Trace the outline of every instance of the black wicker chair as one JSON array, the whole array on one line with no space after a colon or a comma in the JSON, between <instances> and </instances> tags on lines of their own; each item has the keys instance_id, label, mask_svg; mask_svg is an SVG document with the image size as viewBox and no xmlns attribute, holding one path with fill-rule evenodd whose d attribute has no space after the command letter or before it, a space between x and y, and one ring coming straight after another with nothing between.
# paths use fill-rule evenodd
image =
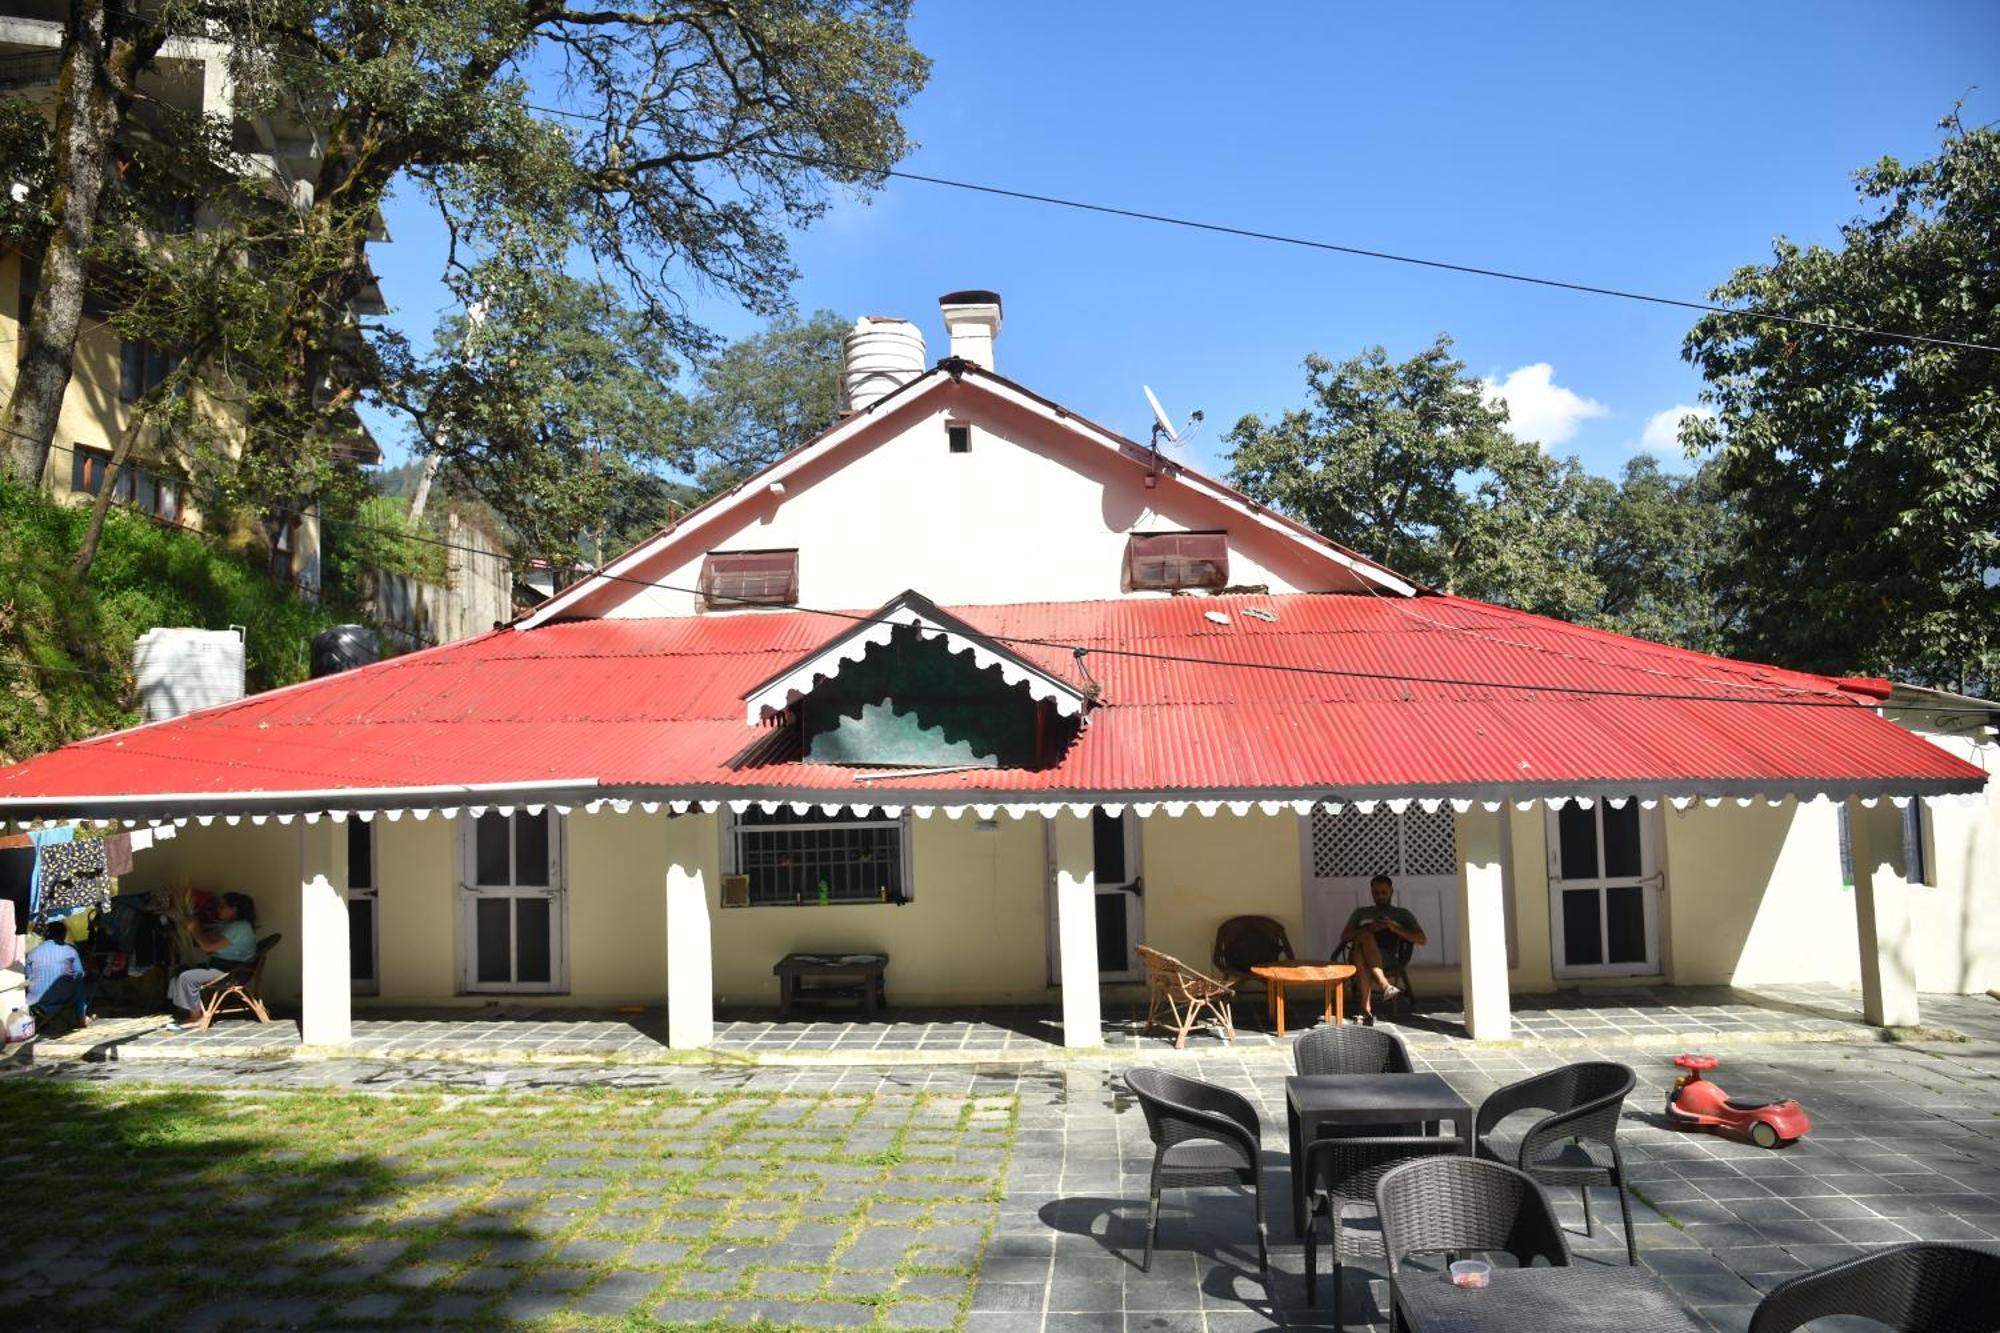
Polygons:
<instances>
[{"instance_id":1,"label":"black wicker chair","mask_svg":"<svg viewBox=\"0 0 2000 1333\"><path fill-rule=\"evenodd\" d=\"M1766 1295L1752 1316L1748 1333L1790 1333L1811 1321L1832 1316L1851 1315L1871 1319L1898 1333L1993 1333L2000 1328L2000 1255L1964 1246L1934 1243L1910 1243L1887 1248L1787 1280Z\"/></svg>"},{"instance_id":2,"label":"black wicker chair","mask_svg":"<svg viewBox=\"0 0 2000 1333\"><path fill-rule=\"evenodd\" d=\"M1412 1067L1404 1042L1394 1034L1356 1025L1319 1026L1300 1035L1293 1047L1295 1071L1300 1075L1411 1073Z\"/></svg>"},{"instance_id":3,"label":"black wicker chair","mask_svg":"<svg viewBox=\"0 0 2000 1333\"><path fill-rule=\"evenodd\" d=\"M1377 1184L1376 1195L1393 1300L1405 1261L1413 1254L1507 1253L1523 1268L1540 1258L1556 1268L1570 1265L1567 1241L1542 1188L1527 1174L1504 1163L1447 1155L1405 1163L1388 1171ZM1391 1327L1399 1333L1408 1326L1398 1301ZM1615 1312L1607 1312L1606 1327L1616 1327Z\"/></svg>"},{"instance_id":4,"label":"black wicker chair","mask_svg":"<svg viewBox=\"0 0 2000 1333\"><path fill-rule=\"evenodd\" d=\"M1256 1226L1260 1272L1269 1273L1268 1252L1262 1193L1261 1126L1253 1106L1240 1095L1225 1088L1158 1069L1144 1068L1129 1070L1124 1079L1143 1110L1154 1150L1142 1271L1150 1271L1162 1189L1236 1185L1250 1189Z\"/></svg>"},{"instance_id":5,"label":"black wicker chair","mask_svg":"<svg viewBox=\"0 0 2000 1333\"><path fill-rule=\"evenodd\" d=\"M1342 1323L1343 1249L1343 1211L1353 1202L1373 1204L1376 1185L1387 1171L1407 1161L1440 1154L1462 1154L1466 1145L1461 1137L1411 1136L1317 1139L1307 1146L1303 1167L1309 1203L1305 1236L1305 1263L1308 1305L1316 1304L1318 1235L1322 1219L1327 1223L1330 1243L1334 1322Z\"/></svg>"},{"instance_id":6,"label":"black wicker chair","mask_svg":"<svg viewBox=\"0 0 2000 1333\"><path fill-rule=\"evenodd\" d=\"M1475 1117L1474 1132L1480 1157L1517 1166L1545 1186L1576 1186L1582 1201L1586 1236L1594 1233L1588 1190L1595 1184L1617 1188L1630 1263L1636 1264L1636 1243L1621 1157L1616 1138L1622 1104L1636 1083L1632 1069L1613 1062L1582 1062L1525 1079L1498 1090L1483 1101ZM1492 1130L1510 1116L1529 1109L1550 1113L1529 1127L1517 1145L1506 1147L1494 1144Z\"/></svg>"},{"instance_id":7,"label":"black wicker chair","mask_svg":"<svg viewBox=\"0 0 2000 1333\"><path fill-rule=\"evenodd\" d=\"M1388 981L1397 986L1401 993L1395 1000L1383 1002L1392 1007L1400 1005L1407 1011L1416 996L1408 969L1416 946L1410 941L1385 933L1377 937L1383 972ZM1351 963L1359 967L1361 961L1354 956L1354 946L1351 941L1335 948L1330 961L1337 963ZM1355 1005L1359 1005L1359 977L1349 980L1346 984L1355 990Z\"/></svg>"}]
</instances>

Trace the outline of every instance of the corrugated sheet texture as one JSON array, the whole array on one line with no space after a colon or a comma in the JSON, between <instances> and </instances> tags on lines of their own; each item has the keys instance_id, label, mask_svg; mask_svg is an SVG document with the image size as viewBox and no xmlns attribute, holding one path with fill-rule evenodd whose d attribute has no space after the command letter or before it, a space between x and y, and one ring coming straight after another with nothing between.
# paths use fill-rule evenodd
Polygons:
<instances>
[{"instance_id":1,"label":"corrugated sheet texture","mask_svg":"<svg viewBox=\"0 0 2000 1333\"><path fill-rule=\"evenodd\" d=\"M939 775L922 784L937 791L1234 793L1416 789L1432 792L1614 782L1687 784L1876 782L1975 790L1984 775L1872 713L1823 678L1708 657L1453 598L1290 595L950 608L1059 677L1102 687L1087 727L1052 768ZM502 631L145 728L87 741L0 772L0 802L27 797L183 792L216 794L594 779L607 786L889 792L854 770L796 762L793 750L742 719L743 694L852 623L818 613L785 611L655 620L587 621Z\"/></svg>"}]
</instances>

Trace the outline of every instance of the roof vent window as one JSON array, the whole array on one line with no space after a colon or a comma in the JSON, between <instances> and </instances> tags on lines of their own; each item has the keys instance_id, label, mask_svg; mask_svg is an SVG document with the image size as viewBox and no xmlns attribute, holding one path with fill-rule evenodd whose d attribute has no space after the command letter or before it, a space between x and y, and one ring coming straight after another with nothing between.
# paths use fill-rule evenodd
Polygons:
<instances>
[{"instance_id":1,"label":"roof vent window","mask_svg":"<svg viewBox=\"0 0 2000 1333\"><path fill-rule=\"evenodd\" d=\"M795 606L798 599L798 550L711 552L705 557L699 581L704 610L722 610L743 606Z\"/></svg>"},{"instance_id":2,"label":"roof vent window","mask_svg":"<svg viewBox=\"0 0 2000 1333\"><path fill-rule=\"evenodd\" d=\"M949 452L956 454L970 453L971 449L970 425L958 422L947 422L946 429Z\"/></svg>"},{"instance_id":3,"label":"roof vent window","mask_svg":"<svg viewBox=\"0 0 2000 1333\"><path fill-rule=\"evenodd\" d=\"M1225 532L1134 533L1129 536L1126 557L1126 580L1129 591L1153 590L1218 589L1228 585L1228 550Z\"/></svg>"}]
</instances>

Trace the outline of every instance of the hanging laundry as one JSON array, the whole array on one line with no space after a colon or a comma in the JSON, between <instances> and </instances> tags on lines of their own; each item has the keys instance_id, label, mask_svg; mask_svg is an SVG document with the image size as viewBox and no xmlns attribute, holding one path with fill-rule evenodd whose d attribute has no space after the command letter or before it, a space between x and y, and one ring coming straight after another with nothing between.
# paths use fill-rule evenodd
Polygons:
<instances>
[{"instance_id":1,"label":"hanging laundry","mask_svg":"<svg viewBox=\"0 0 2000 1333\"><path fill-rule=\"evenodd\" d=\"M33 911L40 920L65 915L79 908L107 904L110 896L110 882L105 870L106 860L104 840L94 840L42 846L38 869L38 897Z\"/></svg>"},{"instance_id":2,"label":"hanging laundry","mask_svg":"<svg viewBox=\"0 0 2000 1333\"><path fill-rule=\"evenodd\" d=\"M73 826L64 826L30 831L28 835L35 847L35 859L30 875L27 905L29 917L36 917L40 911L40 897L43 853L47 848L71 842L75 836Z\"/></svg>"},{"instance_id":3,"label":"hanging laundry","mask_svg":"<svg viewBox=\"0 0 2000 1333\"><path fill-rule=\"evenodd\" d=\"M8 898L0 898L0 968L13 967L20 959L14 901Z\"/></svg>"},{"instance_id":4,"label":"hanging laundry","mask_svg":"<svg viewBox=\"0 0 2000 1333\"><path fill-rule=\"evenodd\" d=\"M150 849L155 841L155 831L149 828L136 830L129 835L129 846L134 853Z\"/></svg>"},{"instance_id":5,"label":"hanging laundry","mask_svg":"<svg viewBox=\"0 0 2000 1333\"><path fill-rule=\"evenodd\" d=\"M103 838L106 858L106 874L113 876L129 874L133 871L134 840L131 834L120 833Z\"/></svg>"}]
</instances>

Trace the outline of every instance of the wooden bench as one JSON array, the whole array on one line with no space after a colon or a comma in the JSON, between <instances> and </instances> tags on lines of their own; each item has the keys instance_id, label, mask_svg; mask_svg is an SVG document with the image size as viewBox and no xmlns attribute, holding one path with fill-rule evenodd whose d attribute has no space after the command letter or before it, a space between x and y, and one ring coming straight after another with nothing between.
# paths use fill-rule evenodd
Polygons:
<instances>
[{"instance_id":1,"label":"wooden bench","mask_svg":"<svg viewBox=\"0 0 2000 1333\"><path fill-rule=\"evenodd\" d=\"M780 983L780 1021L790 1019L794 1002L802 997L816 1001L826 999L860 999L865 1019L872 1021L886 1003L885 974L890 957L883 953L789 953L772 968Z\"/></svg>"}]
</instances>

